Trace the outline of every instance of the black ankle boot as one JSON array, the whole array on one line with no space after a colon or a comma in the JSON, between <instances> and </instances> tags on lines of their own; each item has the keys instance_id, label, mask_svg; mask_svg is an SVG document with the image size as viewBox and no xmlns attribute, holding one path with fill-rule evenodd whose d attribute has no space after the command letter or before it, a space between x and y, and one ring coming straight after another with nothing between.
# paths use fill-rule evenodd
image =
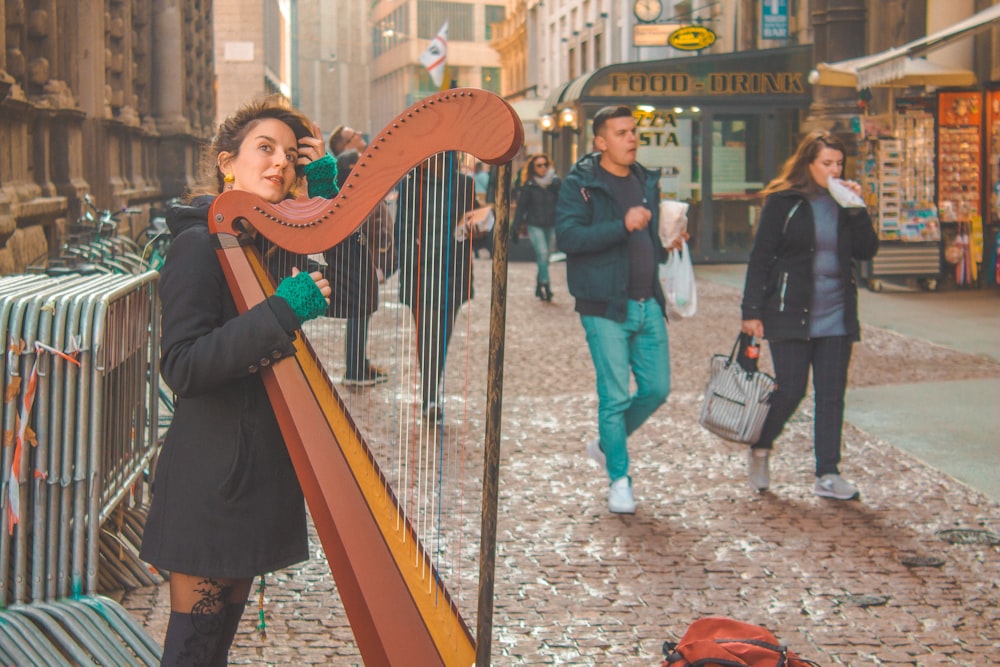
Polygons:
<instances>
[{"instance_id":1,"label":"black ankle boot","mask_svg":"<svg viewBox=\"0 0 1000 667\"><path fill-rule=\"evenodd\" d=\"M536 298L543 299L544 301L543 284L541 283L536 283L536 287L535 294Z\"/></svg>"},{"instance_id":2,"label":"black ankle boot","mask_svg":"<svg viewBox=\"0 0 1000 667\"><path fill-rule=\"evenodd\" d=\"M551 302L552 298L552 292L550 287L548 283L541 283L540 287L541 289L542 295L540 298L547 302Z\"/></svg>"}]
</instances>

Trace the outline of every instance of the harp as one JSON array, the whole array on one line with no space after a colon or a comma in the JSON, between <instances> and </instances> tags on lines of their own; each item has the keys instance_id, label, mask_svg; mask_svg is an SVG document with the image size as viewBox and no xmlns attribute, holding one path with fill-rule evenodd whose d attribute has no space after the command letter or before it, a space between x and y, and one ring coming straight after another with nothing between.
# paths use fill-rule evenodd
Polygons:
<instances>
[{"instance_id":1,"label":"harp","mask_svg":"<svg viewBox=\"0 0 1000 667\"><path fill-rule=\"evenodd\" d=\"M405 381L381 390L378 398L346 396L337 389L307 336L296 336L296 354L260 370L365 665L489 665L498 477L506 269L506 234L498 235L492 263L492 295L483 420L468 420L460 437L471 439L469 425L483 426L478 574L475 637L445 580L454 572L455 564L442 565L438 558L442 546L425 547L425 534L440 533L440 516L425 530L426 503L419 502L426 492L393 487L396 480L432 475L444 478L443 432L451 427L408 413ZM524 132L516 113L500 98L483 90L457 89L434 95L412 106L384 129L364 152L334 199L290 200L273 206L248 193L233 190L216 197L208 221L217 242L217 253L239 310L243 312L273 293L274 282L255 247L243 232L249 226L284 251L304 255L323 253L344 241L414 167L445 152L460 151L497 166L499 184L495 203L497 226L506 229L509 160L520 150ZM398 444L400 432L415 433L421 453L395 459L417 460L411 472L390 471L375 450L376 438ZM392 415L392 420L365 423L348 408L351 401L370 406L366 415ZM451 543L446 547L451 553L468 549ZM430 500L440 504L439 491Z\"/></svg>"}]
</instances>

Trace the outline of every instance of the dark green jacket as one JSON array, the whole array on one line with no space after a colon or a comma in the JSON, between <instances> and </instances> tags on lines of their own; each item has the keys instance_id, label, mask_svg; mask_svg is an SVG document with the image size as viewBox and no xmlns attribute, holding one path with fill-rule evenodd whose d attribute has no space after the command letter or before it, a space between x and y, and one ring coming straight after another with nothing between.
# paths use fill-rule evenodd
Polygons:
<instances>
[{"instance_id":1,"label":"dark green jacket","mask_svg":"<svg viewBox=\"0 0 1000 667\"><path fill-rule=\"evenodd\" d=\"M568 290L576 298L576 311L582 314L602 316L620 322L626 320L627 310L629 272L628 233L624 221L624 212L613 198L609 188L597 175L600 153L590 153L575 164L561 185L556 214L557 247L566 254ZM658 175L635 163L631 169L645 184L645 194L652 217L646 230L651 236L658 263L665 260L666 254L658 235L659 206ZM653 295L665 313L665 300L658 278L654 275Z\"/></svg>"}]
</instances>

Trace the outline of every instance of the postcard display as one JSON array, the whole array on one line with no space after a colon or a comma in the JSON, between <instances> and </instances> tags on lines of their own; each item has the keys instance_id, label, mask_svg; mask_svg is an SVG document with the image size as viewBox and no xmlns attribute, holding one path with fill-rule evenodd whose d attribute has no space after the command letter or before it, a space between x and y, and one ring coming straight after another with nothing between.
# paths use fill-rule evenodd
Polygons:
<instances>
[{"instance_id":1,"label":"postcard display","mask_svg":"<svg viewBox=\"0 0 1000 667\"><path fill-rule=\"evenodd\" d=\"M984 164L981 153L983 146L983 107L984 95L982 91L951 91L938 93L938 199L941 221L945 226L944 259L948 273L953 274L956 286L975 285L979 280L979 270L983 257L983 248L982 171Z\"/></svg>"},{"instance_id":2,"label":"postcard display","mask_svg":"<svg viewBox=\"0 0 1000 667\"><path fill-rule=\"evenodd\" d=\"M995 285L1000 285L1000 225L1000 89L987 91L987 130L988 134L986 159L988 166L985 192L988 210L984 218L990 222L990 232L992 236L992 243L988 243L984 249L983 273L987 282L991 282Z\"/></svg>"},{"instance_id":3,"label":"postcard display","mask_svg":"<svg viewBox=\"0 0 1000 667\"><path fill-rule=\"evenodd\" d=\"M934 288L940 273L940 245L941 233L935 200L936 188L934 116L925 110L914 109L891 115L866 118L863 130L864 139L861 146L861 180L866 201L881 241L879 253L874 260L861 264L861 274L872 290L881 289L881 277L915 278L923 288Z\"/></svg>"}]
</instances>

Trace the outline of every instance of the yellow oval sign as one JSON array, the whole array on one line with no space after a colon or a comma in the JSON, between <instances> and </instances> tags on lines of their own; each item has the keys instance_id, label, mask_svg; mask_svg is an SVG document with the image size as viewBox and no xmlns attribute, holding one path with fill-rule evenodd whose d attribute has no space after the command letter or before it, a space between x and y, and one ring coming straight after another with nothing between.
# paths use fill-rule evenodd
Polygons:
<instances>
[{"instance_id":1,"label":"yellow oval sign","mask_svg":"<svg viewBox=\"0 0 1000 667\"><path fill-rule=\"evenodd\" d=\"M674 48L681 50L692 51L700 50L706 48L714 43L716 39L716 34L711 30L702 26L686 26L676 30L669 35L668 40L668 44Z\"/></svg>"}]
</instances>

